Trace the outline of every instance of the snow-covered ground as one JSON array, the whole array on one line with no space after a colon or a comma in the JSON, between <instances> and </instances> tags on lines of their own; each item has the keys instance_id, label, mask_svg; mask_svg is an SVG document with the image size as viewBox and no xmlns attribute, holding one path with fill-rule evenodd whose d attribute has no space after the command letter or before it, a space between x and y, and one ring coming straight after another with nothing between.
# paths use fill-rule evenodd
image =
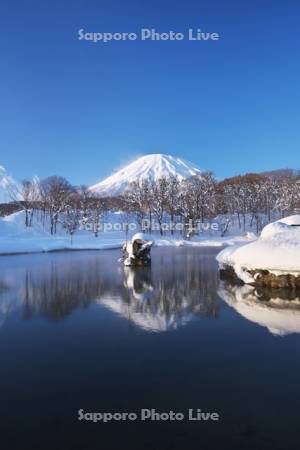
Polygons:
<instances>
[{"instance_id":1,"label":"snow-covered ground","mask_svg":"<svg viewBox=\"0 0 300 450\"><path fill-rule=\"evenodd\" d=\"M266 226L263 230L260 237L254 242L244 245L237 245L224 249L217 257L220 267L231 266L235 271L238 277L246 283L250 283L255 281L248 270L267 270L274 275L289 274L296 276L300 276L300 215L294 215L281 219Z\"/></svg>"},{"instance_id":2,"label":"snow-covered ground","mask_svg":"<svg viewBox=\"0 0 300 450\"><path fill-rule=\"evenodd\" d=\"M93 250L121 248L125 241L125 233L122 231L100 231L98 237L95 237L91 231L78 231L71 237L65 230L58 227L58 233L52 236L49 231L49 224L44 225L41 220L34 219L32 227L25 228L25 212L21 211L0 219L0 254L33 253L64 250ZM237 243L248 243L256 239L254 233L243 233L234 228L226 237L220 237L220 231L215 232L211 231L204 232L188 240L184 240L180 234L172 236L170 235L161 237L158 233L153 233L150 238L154 240L155 246L208 246L221 247L227 245L233 245ZM109 218L110 222L123 219L116 213Z\"/></svg>"}]
</instances>

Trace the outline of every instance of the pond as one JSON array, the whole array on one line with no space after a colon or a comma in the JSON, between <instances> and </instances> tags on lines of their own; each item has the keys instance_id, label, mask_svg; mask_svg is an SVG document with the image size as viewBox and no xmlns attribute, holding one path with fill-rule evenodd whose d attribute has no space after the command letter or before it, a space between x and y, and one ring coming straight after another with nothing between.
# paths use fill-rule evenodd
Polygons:
<instances>
[{"instance_id":1,"label":"pond","mask_svg":"<svg viewBox=\"0 0 300 450\"><path fill-rule=\"evenodd\" d=\"M300 393L300 308L298 299L261 298L254 289L220 282L216 260L217 249L180 247L176 248L154 248L151 268L124 268L118 263L119 251L75 252L0 257L0 416L1 448L26 450L161 449L297 449L300 436L298 424ZM104 421L79 420L79 410L96 413L134 413L137 419ZM172 411L184 415L183 420L140 420L143 409L159 413ZM219 420L189 420L188 410L217 414Z\"/></svg>"}]
</instances>

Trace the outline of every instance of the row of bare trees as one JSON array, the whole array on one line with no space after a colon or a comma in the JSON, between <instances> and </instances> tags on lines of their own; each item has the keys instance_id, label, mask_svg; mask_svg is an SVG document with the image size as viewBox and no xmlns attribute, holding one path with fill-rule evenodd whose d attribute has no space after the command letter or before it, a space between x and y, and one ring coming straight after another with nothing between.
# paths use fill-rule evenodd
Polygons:
<instances>
[{"instance_id":1,"label":"row of bare trees","mask_svg":"<svg viewBox=\"0 0 300 450\"><path fill-rule=\"evenodd\" d=\"M205 219L214 217L216 213L216 188L217 184L211 172L203 173L201 177L193 177L187 180L180 181L177 177L167 178L162 178L156 181L133 182L130 189L123 196L124 207L127 211L136 213L139 224L147 218L151 224L154 219L159 225L160 234L163 234L163 223L169 219L174 224L179 221L183 223L189 223L191 220L204 222ZM170 231L174 233L174 226Z\"/></svg>"},{"instance_id":2,"label":"row of bare trees","mask_svg":"<svg viewBox=\"0 0 300 450\"><path fill-rule=\"evenodd\" d=\"M92 229L95 235L98 236L98 227L101 214L107 209L108 205L103 199L95 195L85 186L81 186L77 188L71 185L70 182L63 177L57 176L52 176L42 180L24 180L21 185L10 187L10 195L13 201L20 204L25 213L25 227L31 227L34 215L35 214L45 227L49 224L51 235L57 234L58 223L63 228L72 236L80 224L92 224Z\"/></svg>"},{"instance_id":3,"label":"row of bare trees","mask_svg":"<svg viewBox=\"0 0 300 450\"><path fill-rule=\"evenodd\" d=\"M153 218L160 224L160 234L164 234L162 225L167 216L173 222L182 221L184 224L202 222L213 219L217 216L223 216L229 220L234 215L237 219L239 228L245 231L247 222L258 231L267 223L276 218L295 213L300 212L300 175L287 172L277 176L254 174L249 174L228 179L218 182L210 171L186 180L179 181L178 178L162 179L155 182L147 181L133 183L130 190L124 195L124 206L128 211L135 212L139 222L147 218L151 222ZM224 220L224 227L228 226Z\"/></svg>"},{"instance_id":4,"label":"row of bare trees","mask_svg":"<svg viewBox=\"0 0 300 450\"><path fill-rule=\"evenodd\" d=\"M21 185L12 187L10 193L13 200L19 203L25 211L25 226L31 228L34 214L53 235L57 233L58 224L72 236L80 224L85 225L89 224L89 228L97 238L101 218L106 212L118 209L135 216L140 225L146 218L150 224L155 220L158 225L160 233L164 233L164 222L187 224L203 223L218 216L225 218L223 233L227 230L230 219L234 216L237 220L239 228L245 230L248 222L259 231L264 224L278 217L300 212L300 178L298 174L286 173L274 176L270 175L250 174L235 177L218 182L210 171L194 177L184 180L175 177L171 178L164 178L154 181L147 180L134 182L122 196L117 198L101 198L84 186L75 188L64 177L52 176L42 180L35 179L23 181ZM171 234L175 231L171 226Z\"/></svg>"}]
</instances>

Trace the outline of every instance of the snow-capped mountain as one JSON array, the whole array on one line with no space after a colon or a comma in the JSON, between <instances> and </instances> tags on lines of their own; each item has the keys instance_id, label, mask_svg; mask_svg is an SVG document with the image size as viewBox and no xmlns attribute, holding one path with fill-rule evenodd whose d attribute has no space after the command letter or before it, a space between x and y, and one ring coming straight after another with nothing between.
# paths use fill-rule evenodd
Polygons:
<instances>
[{"instance_id":1,"label":"snow-capped mountain","mask_svg":"<svg viewBox=\"0 0 300 450\"><path fill-rule=\"evenodd\" d=\"M118 171L104 180L90 187L91 191L103 196L116 196L122 194L129 186L133 181L142 181L144 180L155 181L161 178L168 178L175 176L180 180L186 179L192 176L201 174L202 172L198 167L191 163L180 158L162 154L150 154L139 158L122 169Z\"/></svg>"},{"instance_id":2,"label":"snow-capped mountain","mask_svg":"<svg viewBox=\"0 0 300 450\"><path fill-rule=\"evenodd\" d=\"M4 167L0 165L0 204L3 203L7 203L12 201L12 199L9 193L9 191L12 187L12 186L16 185L16 181L10 176L7 173Z\"/></svg>"}]
</instances>

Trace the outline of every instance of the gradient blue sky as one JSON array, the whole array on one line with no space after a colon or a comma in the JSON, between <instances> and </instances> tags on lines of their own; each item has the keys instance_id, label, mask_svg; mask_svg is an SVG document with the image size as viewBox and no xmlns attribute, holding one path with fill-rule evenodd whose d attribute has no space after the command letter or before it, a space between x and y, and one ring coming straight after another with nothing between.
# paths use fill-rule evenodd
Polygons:
<instances>
[{"instance_id":1,"label":"gradient blue sky","mask_svg":"<svg viewBox=\"0 0 300 450\"><path fill-rule=\"evenodd\" d=\"M64 175L74 184L92 184L137 156L146 153L167 153L180 156L214 172L219 178L239 173L286 167L300 168L300 48L299 29L300 1L252 0L187 0L181 1L103 0L1 0L0 164L19 180L37 174L42 177L54 174ZM143 27L185 32L189 28L220 32L221 40L217 42L115 42L106 44L77 41L77 31L81 28L92 31L124 31L137 32Z\"/></svg>"}]
</instances>

